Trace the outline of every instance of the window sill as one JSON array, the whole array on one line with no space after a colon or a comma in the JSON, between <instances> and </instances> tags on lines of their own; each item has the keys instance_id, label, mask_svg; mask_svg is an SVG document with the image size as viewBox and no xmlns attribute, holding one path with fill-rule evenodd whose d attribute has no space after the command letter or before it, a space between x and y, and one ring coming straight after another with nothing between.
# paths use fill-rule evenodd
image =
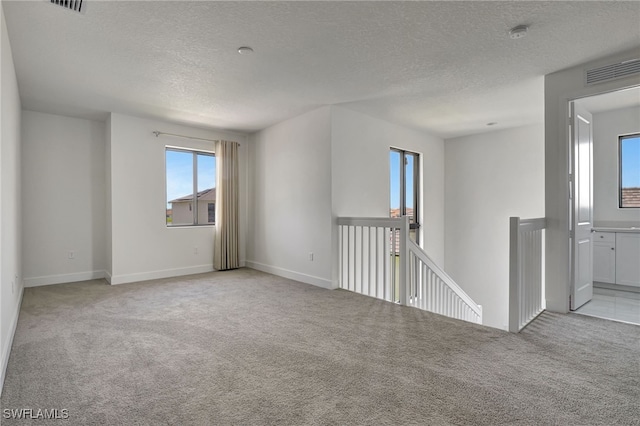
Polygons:
<instances>
[{"instance_id":1,"label":"window sill","mask_svg":"<svg viewBox=\"0 0 640 426\"><path fill-rule=\"evenodd\" d=\"M200 225L178 225L166 226L167 229L175 229L194 228L211 228L215 227L215 224L202 224Z\"/></svg>"}]
</instances>

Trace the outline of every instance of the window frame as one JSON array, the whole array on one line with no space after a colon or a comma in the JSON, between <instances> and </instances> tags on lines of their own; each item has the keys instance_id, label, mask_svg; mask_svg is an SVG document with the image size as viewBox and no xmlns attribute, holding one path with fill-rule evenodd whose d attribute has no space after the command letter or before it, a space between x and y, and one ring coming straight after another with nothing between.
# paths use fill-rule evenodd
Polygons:
<instances>
[{"instance_id":1,"label":"window frame","mask_svg":"<svg viewBox=\"0 0 640 426\"><path fill-rule=\"evenodd\" d=\"M623 134L618 136L618 209L640 209L640 207L630 206L623 206L623 199L622 194L623 190L622 179L623 172L622 167L623 163L622 152L622 146L623 140L628 139L640 139L640 132L636 132L632 133Z\"/></svg>"},{"instance_id":2,"label":"window frame","mask_svg":"<svg viewBox=\"0 0 640 426\"><path fill-rule=\"evenodd\" d=\"M416 242L419 246L421 244L420 233L421 225L420 212L421 214L420 203L420 195L421 191L420 178L421 157L420 153L415 152L395 147L390 147L389 153L396 152L399 154L401 163L399 168L400 172L400 200L399 213L401 217L406 216L407 203L406 196L406 185L407 181L406 170L406 156L409 155L414 158L413 173L412 179L413 183L413 188L414 220L412 224L410 221L410 229L415 230Z\"/></svg>"},{"instance_id":3,"label":"window frame","mask_svg":"<svg viewBox=\"0 0 640 426\"><path fill-rule=\"evenodd\" d=\"M167 151L190 153L192 156L193 163L192 170L192 200L189 202L192 213L192 223L188 223L176 225L169 224L166 218L165 221L165 226L170 229L174 228L189 227L210 227L215 226L215 222L211 223L199 223L199 209L197 197L198 191L198 155L209 156L214 158L214 165L216 160L216 156L214 151L177 146L169 145L165 145L164 155L165 165L164 169L165 185L165 217L166 215L166 211L169 200L167 196L168 179L167 170ZM207 205L211 202L208 200L203 202ZM173 207L172 205L172 221L173 219ZM214 187L215 189L217 186L217 181Z\"/></svg>"}]
</instances>

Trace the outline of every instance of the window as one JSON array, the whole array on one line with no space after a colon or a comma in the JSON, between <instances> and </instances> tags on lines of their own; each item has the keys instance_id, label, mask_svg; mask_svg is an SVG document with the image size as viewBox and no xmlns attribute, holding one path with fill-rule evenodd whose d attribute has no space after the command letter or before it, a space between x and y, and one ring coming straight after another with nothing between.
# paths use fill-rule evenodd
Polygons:
<instances>
[{"instance_id":1,"label":"window","mask_svg":"<svg viewBox=\"0 0 640 426\"><path fill-rule=\"evenodd\" d=\"M212 152L197 151L166 146L166 226L175 226L211 225L215 223L215 156Z\"/></svg>"},{"instance_id":2,"label":"window","mask_svg":"<svg viewBox=\"0 0 640 426\"><path fill-rule=\"evenodd\" d=\"M215 223L215 203L208 203L208 219L209 223Z\"/></svg>"},{"instance_id":3,"label":"window","mask_svg":"<svg viewBox=\"0 0 640 426\"><path fill-rule=\"evenodd\" d=\"M640 208L640 133L635 134L619 136L619 208Z\"/></svg>"},{"instance_id":4,"label":"window","mask_svg":"<svg viewBox=\"0 0 640 426\"><path fill-rule=\"evenodd\" d=\"M410 238L419 244L419 195L420 191L419 178L419 154L398 149L392 148L390 152L390 217L398 217L409 216L410 230Z\"/></svg>"}]
</instances>

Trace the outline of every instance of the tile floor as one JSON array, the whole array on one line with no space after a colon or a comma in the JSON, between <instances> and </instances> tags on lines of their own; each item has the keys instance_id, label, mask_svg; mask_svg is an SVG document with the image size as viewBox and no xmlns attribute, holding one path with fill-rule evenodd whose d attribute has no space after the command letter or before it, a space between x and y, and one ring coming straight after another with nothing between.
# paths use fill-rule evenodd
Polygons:
<instances>
[{"instance_id":1,"label":"tile floor","mask_svg":"<svg viewBox=\"0 0 640 426\"><path fill-rule=\"evenodd\" d=\"M640 293L624 291L594 287L593 299L574 312L580 314L636 324L640 325Z\"/></svg>"}]
</instances>

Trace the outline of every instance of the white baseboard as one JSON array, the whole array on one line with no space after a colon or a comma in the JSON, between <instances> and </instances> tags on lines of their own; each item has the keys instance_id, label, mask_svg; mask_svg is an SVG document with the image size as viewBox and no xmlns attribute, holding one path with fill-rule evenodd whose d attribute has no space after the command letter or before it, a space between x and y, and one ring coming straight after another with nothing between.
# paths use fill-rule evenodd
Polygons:
<instances>
[{"instance_id":1,"label":"white baseboard","mask_svg":"<svg viewBox=\"0 0 640 426\"><path fill-rule=\"evenodd\" d=\"M1 355L0 374L0 395L1 397L9 358L18 321L20 311L24 292L23 288L21 286L20 290L20 294L18 299L18 303L10 324L6 342L1 342L3 343Z\"/></svg>"},{"instance_id":2,"label":"white baseboard","mask_svg":"<svg viewBox=\"0 0 640 426\"><path fill-rule=\"evenodd\" d=\"M113 275L107 271L102 270L77 273L46 276L29 278L25 278L24 283L24 287L33 287L98 279L104 279L109 283L114 285L156 279L211 272L214 270L211 264L201 265L192 267L178 268L164 270L118 275ZM241 261L241 266L244 266L245 261Z\"/></svg>"},{"instance_id":3,"label":"white baseboard","mask_svg":"<svg viewBox=\"0 0 640 426\"><path fill-rule=\"evenodd\" d=\"M192 267L178 268L163 270L121 275L110 275L107 279L112 285L123 284L127 283L174 277L180 276L211 272L215 271L210 263L206 265L201 265Z\"/></svg>"},{"instance_id":4,"label":"white baseboard","mask_svg":"<svg viewBox=\"0 0 640 426\"><path fill-rule=\"evenodd\" d=\"M28 278L24 278L24 287L33 287L57 284L91 280L105 278L105 270L100 270L98 271L89 271L69 274L65 274L45 276Z\"/></svg>"},{"instance_id":5,"label":"white baseboard","mask_svg":"<svg viewBox=\"0 0 640 426\"><path fill-rule=\"evenodd\" d=\"M247 260L245 263L247 267L275 275L309 284L327 289L334 289L338 287L333 285L332 281L322 278L301 273L278 267Z\"/></svg>"}]
</instances>

